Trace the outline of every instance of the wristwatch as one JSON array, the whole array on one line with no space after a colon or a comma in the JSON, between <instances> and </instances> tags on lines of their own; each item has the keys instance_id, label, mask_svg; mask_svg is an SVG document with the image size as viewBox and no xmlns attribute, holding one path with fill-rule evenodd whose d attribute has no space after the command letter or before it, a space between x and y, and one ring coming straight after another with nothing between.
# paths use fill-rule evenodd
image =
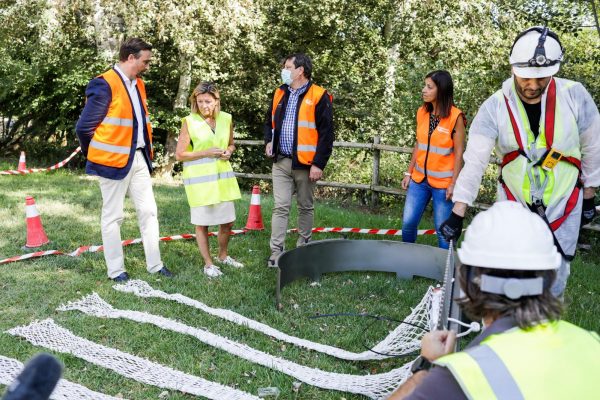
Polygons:
<instances>
[{"instance_id":1,"label":"wristwatch","mask_svg":"<svg viewBox=\"0 0 600 400\"><path fill-rule=\"evenodd\" d=\"M430 370L433 365L431 362L422 356L419 356L413 363L411 368L411 372L414 374L417 372L425 370L426 371Z\"/></svg>"}]
</instances>

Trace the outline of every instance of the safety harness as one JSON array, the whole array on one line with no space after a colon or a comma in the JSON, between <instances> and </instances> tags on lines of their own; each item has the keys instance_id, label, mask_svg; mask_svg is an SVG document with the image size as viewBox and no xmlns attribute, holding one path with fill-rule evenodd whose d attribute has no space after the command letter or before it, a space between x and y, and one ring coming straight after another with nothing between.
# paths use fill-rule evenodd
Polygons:
<instances>
[{"instance_id":1,"label":"safety harness","mask_svg":"<svg viewBox=\"0 0 600 400\"><path fill-rule=\"evenodd\" d=\"M556 85L554 79L551 79L548 89L546 102L545 119L545 129L546 151L542 157L538 160L531 160L525 151L520 132L514 116L509 105L508 99L505 94L504 98L515 138L519 148L504 155L501 166L502 168L520 156L524 157L529 161L528 172L531 181L533 181L530 171L535 167L542 167L543 169L550 170L560 161L570 163L578 169L579 173L579 177L575 186L567 202L563 215L552 222L549 221L545 213L546 207L543 203L543 190L547 183L548 175L541 187L541 192L542 196L534 196L532 203L527 206L543 218L553 232L557 230L568 217L576 206L581 188L581 162L578 158L564 155L558 151L552 148L554 133L556 101ZM506 194L508 200L517 202L517 198L513 195L504 181L500 171L499 180ZM555 243L563 256L567 257L555 237Z\"/></svg>"}]
</instances>

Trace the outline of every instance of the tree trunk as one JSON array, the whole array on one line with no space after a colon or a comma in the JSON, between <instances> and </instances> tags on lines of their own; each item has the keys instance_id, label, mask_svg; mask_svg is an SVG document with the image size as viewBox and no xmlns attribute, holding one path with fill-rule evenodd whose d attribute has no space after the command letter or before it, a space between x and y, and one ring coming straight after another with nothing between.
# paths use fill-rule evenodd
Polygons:
<instances>
[{"instance_id":1,"label":"tree trunk","mask_svg":"<svg viewBox=\"0 0 600 400\"><path fill-rule=\"evenodd\" d=\"M180 76L178 90L173 105L173 109L175 113L187 107L187 100L191 86L191 58L187 55L183 53L180 53L180 59L179 70L181 74ZM163 179L172 180L174 166L176 162L175 158L175 154L177 143L176 139L178 132L170 130L167 134L167 137L165 147L165 163L157 169L156 174L162 177Z\"/></svg>"},{"instance_id":2,"label":"tree trunk","mask_svg":"<svg viewBox=\"0 0 600 400\"><path fill-rule=\"evenodd\" d=\"M596 0L589 0L587 1L591 4L592 12L594 18L595 26L599 36L600 36L600 26L598 18L598 11L596 7Z\"/></svg>"},{"instance_id":3,"label":"tree trunk","mask_svg":"<svg viewBox=\"0 0 600 400\"><path fill-rule=\"evenodd\" d=\"M396 71L399 54L399 43L392 43L392 35L394 27L394 22L391 18L385 23L383 33L385 41L388 45L387 56L387 69L385 75L385 87L383 103L384 108L387 112L385 119L384 117L383 126L384 129L383 134L386 136L392 134L393 127L394 115L393 107L395 95L396 83Z\"/></svg>"},{"instance_id":4,"label":"tree trunk","mask_svg":"<svg viewBox=\"0 0 600 400\"><path fill-rule=\"evenodd\" d=\"M107 14L102 4L102 0L93 0L93 21L96 45L99 57L108 65L115 60L122 38L122 33L125 29L125 25L124 20L120 17L112 16Z\"/></svg>"}]
</instances>

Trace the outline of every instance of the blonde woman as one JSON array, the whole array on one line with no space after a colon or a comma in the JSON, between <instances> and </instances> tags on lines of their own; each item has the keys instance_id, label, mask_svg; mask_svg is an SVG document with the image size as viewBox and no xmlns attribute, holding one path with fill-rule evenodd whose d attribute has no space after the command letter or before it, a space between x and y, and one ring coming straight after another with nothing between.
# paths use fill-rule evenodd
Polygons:
<instances>
[{"instance_id":1,"label":"blonde woman","mask_svg":"<svg viewBox=\"0 0 600 400\"><path fill-rule=\"evenodd\" d=\"M228 255L228 245L231 228L235 220L235 210L233 201L241 197L239 188L229 160L235 149L233 138L233 127L231 114L220 111L220 96L217 86L210 82L201 82L190 95L191 114L183 119L176 151L176 159L183 162L183 174L184 184L191 211L191 223L196 225L196 237L199 249L205 263L204 272L208 277L217 277L223 274L216 263L242 269L243 265ZM208 226L219 225L218 238L219 249L217 258L213 259L210 254L208 238Z\"/></svg>"}]
</instances>

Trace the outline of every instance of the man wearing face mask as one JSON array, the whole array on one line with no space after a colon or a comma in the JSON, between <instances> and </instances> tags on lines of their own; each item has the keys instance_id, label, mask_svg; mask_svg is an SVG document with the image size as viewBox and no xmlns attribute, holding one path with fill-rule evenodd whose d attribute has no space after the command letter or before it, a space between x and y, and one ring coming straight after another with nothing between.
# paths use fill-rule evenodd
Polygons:
<instances>
[{"instance_id":1,"label":"man wearing face mask","mask_svg":"<svg viewBox=\"0 0 600 400\"><path fill-rule=\"evenodd\" d=\"M564 51L557 35L545 27L533 27L517 35L510 52L509 60L514 75L503 83L502 88L484 102L473 121L464 157L465 165L457 180L453 196L454 206L450 217L441 225L440 230L447 240L457 240L462 230L462 222L468 205L472 205L477 196L483 174L489 161L491 151L496 145L496 154L502 158L501 174L499 178L498 199L516 201L542 217L552 231L556 246L563 257L552 292L556 296L560 296L565 288L570 268L570 262L574 256L580 226L591 222L595 215L594 195L600 183L600 114L590 94L579 82L553 77L559 70Z\"/></svg>"},{"instance_id":2,"label":"man wearing face mask","mask_svg":"<svg viewBox=\"0 0 600 400\"><path fill-rule=\"evenodd\" d=\"M264 138L266 146L266 155L273 160L272 178L273 182L274 204L272 218L272 229L270 243L271 255L268 260L268 267L276 267L277 258L284 250L284 245L292 199L292 195L296 192L298 208L298 246L310 242L314 218L313 195L316 182L322 178L323 171L331 154L334 140L332 98L326 90L311 81L312 61L308 56L302 53L294 53L284 59L281 75L282 85L275 90L272 101L267 112L264 128Z\"/></svg>"}]
</instances>

